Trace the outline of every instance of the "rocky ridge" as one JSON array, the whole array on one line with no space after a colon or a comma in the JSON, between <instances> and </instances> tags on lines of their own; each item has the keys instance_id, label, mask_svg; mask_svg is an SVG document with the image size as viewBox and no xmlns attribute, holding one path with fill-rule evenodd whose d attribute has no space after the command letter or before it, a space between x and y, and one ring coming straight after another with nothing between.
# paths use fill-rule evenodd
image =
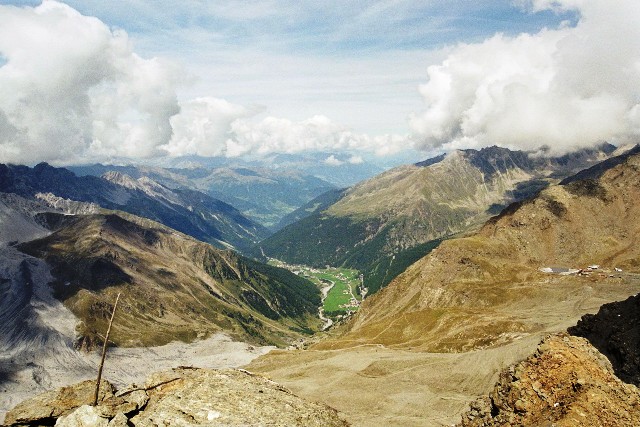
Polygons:
<instances>
[{"instance_id":1,"label":"rocky ridge","mask_svg":"<svg viewBox=\"0 0 640 427\"><path fill-rule=\"evenodd\" d=\"M39 199L55 204L64 199L96 205L102 208L123 211L159 222L174 229L221 248L233 247L239 250L246 248L267 236L269 232L265 228L243 216L237 209L230 205L198 191L180 188L170 189L148 178L134 179L118 172L110 173L104 177L88 176L79 177L65 168L55 168L43 162L33 167L0 164L0 192L13 193L28 199Z\"/></svg>"},{"instance_id":2,"label":"rocky ridge","mask_svg":"<svg viewBox=\"0 0 640 427\"><path fill-rule=\"evenodd\" d=\"M340 418L335 410L327 406L303 400L276 383L243 370L219 370L181 367L168 371L154 373L140 386L133 385L117 390L106 381L102 382L99 403L96 407L91 406L95 382L90 380L54 391L48 392L21 403L7 413L5 422L8 426L39 425L54 425L64 427L94 427L179 425L228 426L245 426L249 425L341 427L349 425Z\"/></svg>"},{"instance_id":3,"label":"rocky ridge","mask_svg":"<svg viewBox=\"0 0 640 427\"><path fill-rule=\"evenodd\" d=\"M282 217L317 196L334 187L331 183L305 172L275 167L271 165L260 167L249 165L204 165L166 169L158 167L102 165L98 164L90 166L77 166L69 168L80 175L101 176L129 188L143 187L152 192L167 192L161 187L174 190L184 188L199 191L231 205L240 210L242 214L263 225L269 227L275 226Z\"/></svg>"},{"instance_id":4,"label":"rocky ridge","mask_svg":"<svg viewBox=\"0 0 640 427\"><path fill-rule=\"evenodd\" d=\"M470 409L462 417L459 427L502 426L601 426L623 426L640 425L640 392L637 387L624 383L616 377L608 360L585 339L564 334L546 337L532 356L502 372L491 394L472 403Z\"/></svg>"}]
</instances>

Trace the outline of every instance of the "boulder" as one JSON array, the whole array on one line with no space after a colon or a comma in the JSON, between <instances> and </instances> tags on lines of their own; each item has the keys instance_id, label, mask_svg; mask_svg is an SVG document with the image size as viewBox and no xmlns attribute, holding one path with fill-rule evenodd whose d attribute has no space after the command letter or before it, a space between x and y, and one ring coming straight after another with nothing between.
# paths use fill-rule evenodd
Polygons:
<instances>
[{"instance_id":1,"label":"boulder","mask_svg":"<svg viewBox=\"0 0 640 427\"><path fill-rule=\"evenodd\" d=\"M108 427L109 423L108 419L103 417L95 407L87 405L82 405L68 415L58 418L55 425L57 427Z\"/></svg>"}]
</instances>

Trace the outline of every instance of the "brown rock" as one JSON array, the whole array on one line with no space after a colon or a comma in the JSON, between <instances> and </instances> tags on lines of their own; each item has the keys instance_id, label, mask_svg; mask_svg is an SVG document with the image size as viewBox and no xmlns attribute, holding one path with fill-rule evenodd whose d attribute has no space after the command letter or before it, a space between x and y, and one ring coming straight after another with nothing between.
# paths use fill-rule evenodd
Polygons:
<instances>
[{"instance_id":1,"label":"brown rock","mask_svg":"<svg viewBox=\"0 0 640 427\"><path fill-rule=\"evenodd\" d=\"M487 402L485 410L481 411L483 417L470 418L465 414L462 418L460 427L521 425L526 426L566 426L578 424L585 427L640 425L640 407L637 402L640 397L640 391L633 385L624 383L615 376L609 362L585 339L561 334L547 337L537 351L535 355L520 363L513 369L507 369L501 375L491 395L500 397L491 401L479 399L467 413L477 413L477 402ZM519 379L515 381L512 372L519 372ZM558 356L562 356L563 364L557 363Z\"/></svg>"}]
</instances>

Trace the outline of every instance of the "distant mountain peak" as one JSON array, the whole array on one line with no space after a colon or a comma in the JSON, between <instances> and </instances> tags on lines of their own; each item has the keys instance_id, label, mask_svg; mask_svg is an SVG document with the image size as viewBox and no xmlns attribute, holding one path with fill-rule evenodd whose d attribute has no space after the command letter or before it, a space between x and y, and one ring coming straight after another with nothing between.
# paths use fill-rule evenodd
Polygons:
<instances>
[{"instance_id":1,"label":"distant mountain peak","mask_svg":"<svg viewBox=\"0 0 640 427\"><path fill-rule=\"evenodd\" d=\"M110 171L103 174L102 178L108 181L121 186L131 189L138 189L139 187L137 181L130 176L126 174L122 173L118 171Z\"/></svg>"}]
</instances>

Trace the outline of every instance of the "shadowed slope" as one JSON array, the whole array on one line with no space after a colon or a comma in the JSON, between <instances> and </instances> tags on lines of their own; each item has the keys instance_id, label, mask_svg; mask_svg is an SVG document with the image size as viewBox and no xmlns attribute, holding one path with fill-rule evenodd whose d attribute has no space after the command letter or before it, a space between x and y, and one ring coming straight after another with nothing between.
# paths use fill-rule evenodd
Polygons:
<instances>
[{"instance_id":1,"label":"shadowed slope","mask_svg":"<svg viewBox=\"0 0 640 427\"><path fill-rule=\"evenodd\" d=\"M104 177L86 176L78 177L65 168L55 168L45 163L31 167L0 164L0 191L17 194L27 198L42 197L53 199L63 198L77 201L94 203L104 208L125 211L129 213L153 220L203 241L225 248L232 246L240 250L246 248L267 236L269 231L245 217L234 207L200 192L184 189L170 189L146 177L137 180L117 172L107 173Z\"/></svg>"},{"instance_id":2,"label":"shadowed slope","mask_svg":"<svg viewBox=\"0 0 640 427\"><path fill-rule=\"evenodd\" d=\"M153 222L124 214L114 214L70 217L65 221L59 221L60 228L47 237L19 245L22 251L45 260L53 267L55 296L63 301L82 322L80 327L81 345L91 347L99 340L98 333L104 330L115 294L123 291L121 310L113 332L113 341L119 346L154 345L163 344L176 339L190 341L220 330L227 331L239 338L259 343L283 343L303 332L312 332L319 321L313 317L320 301L319 292L314 285L286 271L253 262L228 251L221 251Z\"/></svg>"}]
</instances>

